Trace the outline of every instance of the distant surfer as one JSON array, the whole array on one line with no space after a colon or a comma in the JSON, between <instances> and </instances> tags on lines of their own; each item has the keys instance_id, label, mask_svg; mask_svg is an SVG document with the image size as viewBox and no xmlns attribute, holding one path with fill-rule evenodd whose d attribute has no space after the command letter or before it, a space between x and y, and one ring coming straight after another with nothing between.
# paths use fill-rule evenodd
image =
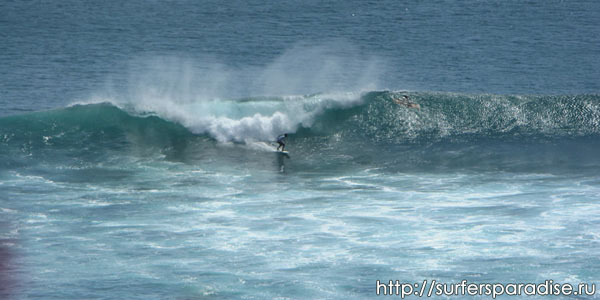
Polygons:
<instances>
[{"instance_id":1,"label":"distant surfer","mask_svg":"<svg viewBox=\"0 0 600 300\"><path fill-rule=\"evenodd\" d=\"M277 148L277 152L281 148L282 153L283 152L285 147L285 140L287 137L287 133L285 134L279 135L276 140L279 145Z\"/></svg>"},{"instance_id":2,"label":"distant surfer","mask_svg":"<svg viewBox=\"0 0 600 300\"><path fill-rule=\"evenodd\" d=\"M409 108L413 108L420 109L420 105L411 101L409 97L407 95L403 95L403 98L398 98L394 99L394 102L397 104L405 106Z\"/></svg>"}]
</instances>

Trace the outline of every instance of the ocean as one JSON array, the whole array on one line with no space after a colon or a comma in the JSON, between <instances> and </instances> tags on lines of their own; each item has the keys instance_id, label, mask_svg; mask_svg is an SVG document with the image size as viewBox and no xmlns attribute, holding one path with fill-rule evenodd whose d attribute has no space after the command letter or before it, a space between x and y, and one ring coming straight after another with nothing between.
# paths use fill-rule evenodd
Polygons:
<instances>
[{"instance_id":1,"label":"ocean","mask_svg":"<svg viewBox=\"0 0 600 300\"><path fill-rule=\"evenodd\" d=\"M212 1L166 0L48 1L1 1L0 17L0 299L369 299L384 297L426 298L420 288L440 299L491 299L484 286L492 283L500 299L544 299L543 290L516 290L516 284L571 284L579 294L554 294L557 299L597 299L600 275L600 2L596 1ZM286 155L275 152L277 136L287 132ZM482 288L472 295L458 288L461 282ZM406 96L413 107L399 100Z\"/></svg>"}]
</instances>

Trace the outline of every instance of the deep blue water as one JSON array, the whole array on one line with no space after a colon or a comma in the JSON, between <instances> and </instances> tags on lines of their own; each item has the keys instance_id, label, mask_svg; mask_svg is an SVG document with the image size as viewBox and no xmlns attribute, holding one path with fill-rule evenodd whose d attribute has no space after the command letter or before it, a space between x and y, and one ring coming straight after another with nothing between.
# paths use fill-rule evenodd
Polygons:
<instances>
[{"instance_id":1,"label":"deep blue water","mask_svg":"<svg viewBox=\"0 0 600 300\"><path fill-rule=\"evenodd\" d=\"M0 299L368 299L376 297L376 281L507 283L600 283L600 155L600 1L278 1L134 1L0 1ZM273 139L285 131L290 155L275 154ZM405 94L419 109L394 102Z\"/></svg>"}]
</instances>

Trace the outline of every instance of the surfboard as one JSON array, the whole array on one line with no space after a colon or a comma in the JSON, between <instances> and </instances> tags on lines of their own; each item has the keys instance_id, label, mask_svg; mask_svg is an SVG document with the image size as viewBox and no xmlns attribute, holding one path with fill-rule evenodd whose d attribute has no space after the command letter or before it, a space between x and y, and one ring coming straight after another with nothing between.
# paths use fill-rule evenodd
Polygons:
<instances>
[{"instance_id":1,"label":"surfboard","mask_svg":"<svg viewBox=\"0 0 600 300\"><path fill-rule=\"evenodd\" d=\"M289 152L287 151L282 151L276 150L275 152L279 154L286 155L284 156L289 156Z\"/></svg>"}]
</instances>

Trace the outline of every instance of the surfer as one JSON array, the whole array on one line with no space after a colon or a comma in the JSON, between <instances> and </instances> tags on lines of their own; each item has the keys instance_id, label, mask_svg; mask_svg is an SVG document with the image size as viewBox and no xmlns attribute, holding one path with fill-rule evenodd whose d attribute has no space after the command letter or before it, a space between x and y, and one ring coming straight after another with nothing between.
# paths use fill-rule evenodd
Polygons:
<instances>
[{"instance_id":1,"label":"surfer","mask_svg":"<svg viewBox=\"0 0 600 300\"><path fill-rule=\"evenodd\" d=\"M411 102L409 97L407 95L403 95L403 98L401 99L397 98L393 101L397 104L405 106L409 108L413 108L420 109L420 105L416 103Z\"/></svg>"},{"instance_id":2,"label":"surfer","mask_svg":"<svg viewBox=\"0 0 600 300\"><path fill-rule=\"evenodd\" d=\"M285 147L285 140L287 136L287 133L284 134L280 135L279 135L276 140L279 145L277 148L277 150L278 152L280 147L282 152L283 152Z\"/></svg>"}]
</instances>

